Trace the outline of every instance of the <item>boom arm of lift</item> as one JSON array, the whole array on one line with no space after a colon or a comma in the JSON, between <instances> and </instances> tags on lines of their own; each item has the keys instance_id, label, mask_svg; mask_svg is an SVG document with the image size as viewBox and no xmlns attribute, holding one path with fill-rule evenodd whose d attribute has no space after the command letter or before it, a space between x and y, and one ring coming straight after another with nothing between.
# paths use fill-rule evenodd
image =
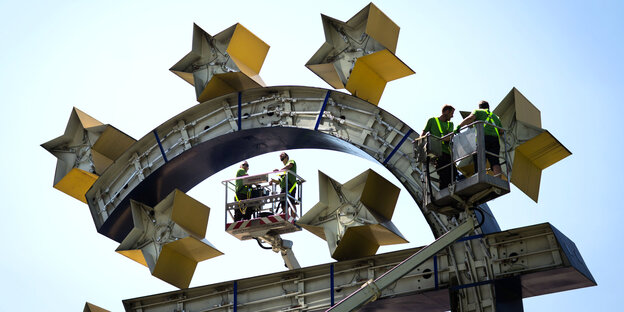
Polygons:
<instances>
[{"instance_id":1,"label":"boom arm of lift","mask_svg":"<svg viewBox=\"0 0 624 312\"><path fill-rule=\"evenodd\" d=\"M454 243L455 241L474 230L474 220L470 216L465 222L441 236L431 244L423 248L375 280L369 280L360 288L326 311L338 312L339 311L354 311L369 302L376 300L381 294L382 290L410 272L443 249Z\"/></svg>"},{"instance_id":2,"label":"boom arm of lift","mask_svg":"<svg viewBox=\"0 0 624 312\"><path fill-rule=\"evenodd\" d=\"M290 270L297 269L301 268L292 250L293 242L289 240L282 240L279 234L269 235L270 234L259 237L258 239L271 245L271 248L274 252L279 253L282 257L286 266Z\"/></svg>"}]
</instances>

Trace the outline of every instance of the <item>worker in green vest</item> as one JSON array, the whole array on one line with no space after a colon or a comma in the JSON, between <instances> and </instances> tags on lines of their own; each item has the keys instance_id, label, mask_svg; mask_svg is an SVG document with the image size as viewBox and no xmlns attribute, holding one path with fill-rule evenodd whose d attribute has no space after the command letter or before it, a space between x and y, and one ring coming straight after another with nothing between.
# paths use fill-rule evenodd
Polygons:
<instances>
[{"instance_id":1,"label":"worker in green vest","mask_svg":"<svg viewBox=\"0 0 624 312\"><path fill-rule=\"evenodd\" d=\"M481 101L479 105L479 109L476 109L459 124L456 131L458 132L460 128L476 121L485 121L484 128L485 149L486 151L486 158L490 165L495 176L501 175L501 169L499 156L500 154L500 144L499 140L503 130L493 126L502 127L501 121L498 116L489 110L489 103L486 101ZM476 154L473 157L475 173L478 171Z\"/></svg>"},{"instance_id":2,"label":"worker in green vest","mask_svg":"<svg viewBox=\"0 0 624 312\"><path fill-rule=\"evenodd\" d=\"M279 193L283 194L287 193L289 195L293 197L291 198L287 196L289 201L290 205L294 207L295 203L293 199L296 197L296 190L297 182L295 174L296 174L297 166L295 161L290 159L287 153L283 152L279 156L284 166L281 170L289 170L293 173L285 173L280 174L279 181L281 192ZM286 200L280 203L280 207L282 207L282 212L286 212ZM277 180L272 180L271 183L277 183ZM277 168L275 171L279 171Z\"/></svg>"},{"instance_id":3,"label":"worker in green vest","mask_svg":"<svg viewBox=\"0 0 624 312\"><path fill-rule=\"evenodd\" d=\"M249 187L243 183L243 179L236 179L235 182L235 200L238 202L249 198ZM246 207L235 210L235 221L243 219L251 219L252 210ZM247 161L244 161L240 166L236 173L236 177L248 176L247 172L249 168L249 165Z\"/></svg>"},{"instance_id":4,"label":"worker in green vest","mask_svg":"<svg viewBox=\"0 0 624 312\"><path fill-rule=\"evenodd\" d=\"M442 144L441 155L438 156L436 160L436 170L439 176L439 190L448 187L454 177L457 177L457 171L455 165L452 163L450 147L450 142L451 136L445 136L453 132L453 124L450 120L452 119L455 110L452 105L443 105L442 114L438 117L433 117L428 120L422 134L423 136L428 133L438 138L444 137L441 142Z\"/></svg>"}]
</instances>

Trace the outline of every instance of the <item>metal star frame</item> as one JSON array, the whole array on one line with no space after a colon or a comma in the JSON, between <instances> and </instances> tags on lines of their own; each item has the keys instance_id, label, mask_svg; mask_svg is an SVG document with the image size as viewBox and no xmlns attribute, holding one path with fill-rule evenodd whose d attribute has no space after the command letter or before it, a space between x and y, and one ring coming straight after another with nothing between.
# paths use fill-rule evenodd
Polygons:
<instances>
[{"instance_id":1,"label":"metal star frame","mask_svg":"<svg viewBox=\"0 0 624 312\"><path fill-rule=\"evenodd\" d=\"M137 141L110 125L104 124L78 109L74 107L70 115L64 134L41 145L44 148L57 157L57 162L54 180L54 187L63 192L81 201L86 203L85 195L87 191L103 171L130 146Z\"/></svg>"},{"instance_id":2,"label":"metal star frame","mask_svg":"<svg viewBox=\"0 0 624 312\"><path fill-rule=\"evenodd\" d=\"M202 204L179 190L175 190L153 208L133 200L131 202L131 207L134 226L130 233L124 239L116 251L121 254L149 268L153 276L180 288L188 288L198 262L206 260L223 254L205 239L206 229L210 212L210 208Z\"/></svg>"},{"instance_id":3,"label":"metal star frame","mask_svg":"<svg viewBox=\"0 0 624 312\"><path fill-rule=\"evenodd\" d=\"M538 201L540 183L542 170L571 155L570 151L564 146L547 130L541 127L541 113L531 102L514 87L493 111L500 119L503 127L509 130L506 136L509 146L515 151L510 154L512 165L511 177L510 182L514 184L528 196L536 202Z\"/></svg>"},{"instance_id":4,"label":"metal star frame","mask_svg":"<svg viewBox=\"0 0 624 312\"><path fill-rule=\"evenodd\" d=\"M264 87L264 83L260 77L259 73L269 49L268 45L240 24L238 23L212 37L195 23L193 29L192 50L169 70L196 87L196 99L201 102L226 94L251 88Z\"/></svg>"},{"instance_id":5,"label":"metal star frame","mask_svg":"<svg viewBox=\"0 0 624 312\"><path fill-rule=\"evenodd\" d=\"M340 21L321 14L326 41L305 65L307 67L335 89L345 88L353 95L368 101L374 104L378 104L387 82L413 74L415 73L395 55L399 31L399 27L380 10L371 3L346 22Z\"/></svg>"},{"instance_id":6,"label":"metal star frame","mask_svg":"<svg viewBox=\"0 0 624 312\"><path fill-rule=\"evenodd\" d=\"M307 230L327 241L332 258L340 261L375 255L380 245L400 244L408 242L390 220L393 214L400 189L370 169L342 185L319 170L319 202L305 214L297 223Z\"/></svg>"}]
</instances>

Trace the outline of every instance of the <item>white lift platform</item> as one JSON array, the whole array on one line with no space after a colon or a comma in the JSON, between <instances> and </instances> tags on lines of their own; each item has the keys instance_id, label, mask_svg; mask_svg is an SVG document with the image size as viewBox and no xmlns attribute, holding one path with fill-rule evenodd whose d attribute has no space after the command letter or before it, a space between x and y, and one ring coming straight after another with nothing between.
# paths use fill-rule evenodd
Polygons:
<instances>
[{"instance_id":1,"label":"white lift platform","mask_svg":"<svg viewBox=\"0 0 624 312\"><path fill-rule=\"evenodd\" d=\"M454 136L450 142L451 157L452 161L448 166L454 165L460 173L456 175L455 170L450 170L451 178L451 184L447 187L439 187L440 173L445 167L436 169L432 162L441 154L441 143L445 137L441 138L428 134L420 138L416 153L423 167L423 181L428 193L424 196L424 203L427 208L443 214L453 215L467 208L472 208L488 201L509 193L510 189L509 182L507 178L511 173L511 168L509 164L508 151L504 129L499 128L501 133L500 143L501 147L498 155L485 151L485 143L483 121L477 121L463 128L459 134L450 134L446 136ZM498 175L494 175L485 155L498 157L502 172ZM476 162L478 170L474 171Z\"/></svg>"},{"instance_id":2,"label":"white lift platform","mask_svg":"<svg viewBox=\"0 0 624 312\"><path fill-rule=\"evenodd\" d=\"M241 240L255 239L262 248L272 250L281 254L286 266L290 269L301 268L292 252L292 241L281 239L280 235L300 231L301 227L297 226L296 221L302 216L302 186L305 180L288 169L260 174L244 176L223 181L226 199L225 210L225 228L226 232ZM280 176L291 174L296 177L296 186L289 185L287 177L284 188L293 192L278 192L277 184L270 181L278 181ZM246 199L238 198L235 191L235 185L238 180L242 180L243 185L248 189ZM261 243L269 243L272 247L264 247Z\"/></svg>"}]
</instances>

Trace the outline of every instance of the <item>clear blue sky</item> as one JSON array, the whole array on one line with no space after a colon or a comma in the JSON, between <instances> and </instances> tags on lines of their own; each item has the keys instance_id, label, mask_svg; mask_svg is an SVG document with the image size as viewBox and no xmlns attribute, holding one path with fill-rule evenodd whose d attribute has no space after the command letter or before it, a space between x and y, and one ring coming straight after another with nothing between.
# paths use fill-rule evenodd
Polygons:
<instances>
[{"instance_id":1,"label":"clear blue sky","mask_svg":"<svg viewBox=\"0 0 624 312\"><path fill-rule=\"evenodd\" d=\"M299 85L329 87L303 66L324 41L320 13L345 21L369 3L365 1L308 1L303 4L290 1L120 1L0 1L0 102L3 111L0 136L3 144L1 192L3 198L0 236L5 238L0 259L2 309L9 311L44 307L49 311L80 311L86 300L112 311L123 311L121 300L175 289L150 275L149 270L113 252L117 243L97 233L86 205L52 188L56 159L39 145L62 134L71 110L74 106L138 139L163 122L196 103L193 88L167 70L190 50L193 21L213 35L239 21L272 47L260 75L268 85ZM542 126L550 131L574 154L544 171L538 205L516 189L490 205L503 229L550 222L575 242L599 286L524 300L525 311L621 310L617 289L621 289L621 225L624 215L619 198L622 164L615 158L622 154L620 93L623 85L623 61L624 1L530 1L378 1L374 3L401 27L396 55L416 71L416 75L389 83L379 105L416 129L422 129L427 118L437 114L445 102L461 110L471 110L482 98L495 105L515 86L542 111ZM191 287L283 270L280 256L258 248L255 242L240 242L223 231L223 196L220 181L232 177L235 168L229 168L193 189L189 194L212 208L207 239L227 255L203 262L198 266ZM363 160L322 151L292 151L307 182L304 209L317 202L317 168L343 183L370 167L399 184L383 167ZM396 210L395 223L411 243L380 250L387 251L429 244L434 239L409 195L403 190ZM295 241L294 250L303 266L331 262L325 242L304 231L287 237ZM260 172L280 166L275 153L250 160L251 172ZM260 265L242 270L241 261L252 253Z\"/></svg>"}]
</instances>

